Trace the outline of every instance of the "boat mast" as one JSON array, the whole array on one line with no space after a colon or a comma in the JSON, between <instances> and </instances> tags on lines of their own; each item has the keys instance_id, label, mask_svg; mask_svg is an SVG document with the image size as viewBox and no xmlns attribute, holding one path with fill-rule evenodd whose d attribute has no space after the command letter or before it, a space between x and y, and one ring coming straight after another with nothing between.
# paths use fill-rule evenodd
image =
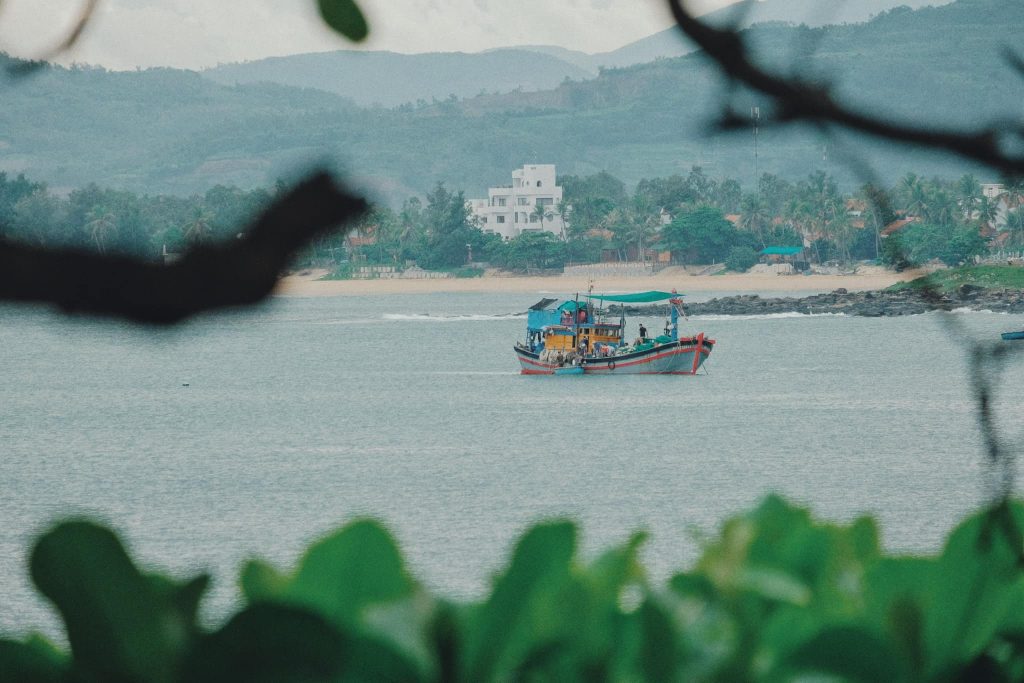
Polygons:
<instances>
[{"instance_id":1,"label":"boat mast","mask_svg":"<svg viewBox=\"0 0 1024 683\"><path fill-rule=\"evenodd\" d=\"M577 292L575 296L575 309L573 312L573 329L574 333L573 338L573 343L576 349L579 349L580 340L579 317L579 292Z\"/></svg>"}]
</instances>

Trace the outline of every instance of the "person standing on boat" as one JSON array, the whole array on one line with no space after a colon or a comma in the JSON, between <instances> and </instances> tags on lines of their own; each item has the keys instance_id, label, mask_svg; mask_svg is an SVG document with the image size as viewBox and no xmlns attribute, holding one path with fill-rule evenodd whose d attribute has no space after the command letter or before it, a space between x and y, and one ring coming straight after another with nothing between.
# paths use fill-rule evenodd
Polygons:
<instances>
[{"instance_id":1,"label":"person standing on boat","mask_svg":"<svg viewBox=\"0 0 1024 683\"><path fill-rule=\"evenodd\" d=\"M645 341L647 336L647 330L643 324L644 323L640 323L639 328L639 334L641 341Z\"/></svg>"}]
</instances>

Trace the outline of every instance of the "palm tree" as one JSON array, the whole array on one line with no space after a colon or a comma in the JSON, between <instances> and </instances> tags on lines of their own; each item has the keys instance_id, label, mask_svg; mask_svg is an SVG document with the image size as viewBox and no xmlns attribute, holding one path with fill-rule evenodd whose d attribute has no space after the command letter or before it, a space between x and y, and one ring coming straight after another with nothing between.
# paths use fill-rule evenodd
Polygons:
<instances>
[{"instance_id":1,"label":"palm tree","mask_svg":"<svg viewBox=\"0 0 1024 683\"><path fill-rule=\"evenodd\" d=\"M571 212L571 206L563 200L556 205L555 210L556 215L560 218L561 224L561 232L564 240L568 240L570 231L568 227L568 217Z\"/></svg>"},{"instance_id":2,"label":"palm tree","mask_svg":"<svg viewBox=\"0 0 1024 683\"><path fill-rule=\"evenodd\" d=\"M812 212L808 202L794 195L786 204L784 208L784 218L794 230L800 234L805 240L808 239L812 224Z\"/></svg>"},{"instance_id":3,"label":"palm tree","mask_svg":"<svg viewBox=\"0 0 1024 683\"><path fill-rule=\"evenodd\" d=\"M924 216L927 212L930 200L929 185L913 173L909 173L900 181L897 191L900 206L908 216Z\"/></svg>"},{"instance_id":4,"label":"palm tree","mask_svg":"<svg viewBox=\"0 0 1024 683\"><path fill-rule=\"evenodd\" d=\"M841 261L845 263L850 261L850 248L854 241L854 229L850 218L847 212L842 211L833 215L826 225L827 234L829 238L835 246Z\"/></svg>"},{"instance_id":5,"label":"palm tree","mask_svg":"<svg viewBox=\"0 0 1024 683\"><path fill-rule=\"evenodd\" d=\"M765 241L765 232L771 221L771 217L766 204L757 193L744 196L741 205L741 227L755 234L760 242L763 248L768 246Z\"/></svg>"},{"instance_id":6,"label":"palm tree","mask_svg":"<svg viewBox=\"0 0 1024 683\"><path fill-rule=\"evenodd\" d=\"M988 197L982 196L977 206L977 219L980 226L990 229L998 214L998 203L991 200Z\"/></svg>"},{"instance_id":7,"label":"palm tree","mask_svg":"<svg viewBox=\"0 0 1024 683\"><path fill-rule=\"evenodd\" d=\"M541 229L543 230L545 220L553 220L555 215L552 209L548 206L537 203L530 215L531 218L536 217L539 221L541 225Z\"/></svg>"},{"instance_id":8,"label":"palm tree","mask_svg":"<svg viewBox=\"0 0 1024 683\"><path fill-rule=\"evenodd\" d=\"M1007 217L1006 229L1010 233L1007 242L1008 246L1020 247L1024 247L1024 209L1019 208L1009 213Z\"/></svg>"},{"instance_id":9,"label":"palm tree","mask_svg":"<svg viewBox=\"0 0 1024 683\"><path fill-rule=\"evenodd\" d=\"M638 195L634 197L623 206L615 209L609 214L607 224L610 229L626 244L636 244L638 257L641 262L645 261L645 245L654 234L658 224L658 218L656 213L652 211L648 201Z\"/></svg>"},{"instance_id":10,"label":"palm tree","mask_svg":"<svg viewBox=\"0 0 1024 683\"><path fill-rule=\"evenodd\" d=\"M981 185L973 175L966 174L958 180L957 189L957 198L963 213L964 221L968 222L974 217L975 209L984 197L981 189Z\"/></svg>"},{"instance_id":11,"label":"palm tree","mask_svg":"<svg viewBox=\"0 0 1024 683\"><path fill-rule=\"evenodd\" d=\"M921 180L916 174L908 172L899 182L895 192L900 208L909 211L908 206L912 202L912 198L918 193L922 184Z\"/></svg>"},{"instance_id":12,"label":"palm tree","mask_svg":"<svg viewBox=\"0 0 1024 683\"><path fill-rule=\"evenodd\" d=\"M116 234L117 228L114 215L110 212L100 207L94 207L87 215L87 220L86 227L97 249L101 253L105 253L106 247L111 238Z\"/></svg>"},{"instance_id":13,"label":"palm tree","mask_svg":"<svg viewBox=\"0 0 1024 683\"><path fill-rule=\"evenodd\" d=\"M192 244L202 244L208 242L212 236L212 231L210 225L211 215L204 209L196 207L192 219L183 231L186 241Z\"/></svg>"},{"instance_id":14,"label":"palm tree","mask_svg":"<svg viewBox=\"0 0 1024 683\"><path fill-rule=\"evenodd\" d=\"M944 226L952 225L960 214L960 206L957 201L957 199L944 188L936 188L932 193L923 213L926 218L929 222Z\"/></svg>"}]
</instances>

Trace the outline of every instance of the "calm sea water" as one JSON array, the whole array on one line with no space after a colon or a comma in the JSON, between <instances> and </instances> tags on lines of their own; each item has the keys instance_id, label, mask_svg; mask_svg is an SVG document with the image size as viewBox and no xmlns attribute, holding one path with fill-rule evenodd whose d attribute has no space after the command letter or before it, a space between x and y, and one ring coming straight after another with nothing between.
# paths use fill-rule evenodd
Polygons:
<instances>
[{"instance_id":1,"label":"calm sea water","mask_svg":"<svg viewBox=\"0 0 1024 683\"><path fill-rule=\"evenodd\" d=\"M28 584L25 553L34 535L56 518L85 513L115 525L146 564L180 575L205 569L215 575L211 617L234 601L237 570L244 559L257 554L288 567L310 540L359 514L379 517L394 530L415 573L434 589L459 598L477 595L507 557L512 541L531 521L566 515L582 522L585 553L619 542L640 527L653 532L645 556L654 576L661 579L692 562L698 552L693 530L712 533L722 521L774 490L811 505L819 515L842 521L866 512L879 516L890 549L934 551L955 520L983 500L985 467L966 383L964 354L934 315L895 319L795 316L691 319L689 329L704 330L719 341L702 375L695 377L522 377L511 352L535 296L481 295L277 299L259 310L210 317L170 332L153 332L116 323L70 320L29 309L0 308L0 597L0 633L55 628L51 615ZM1005 423L1019 430L1023 363L1008 369L999 409ZM977 334L989 336L1022 324L1019 318L975 312L959 318ZM662 321L642 319L653 330Z\"/></svg>"}]
</instances>

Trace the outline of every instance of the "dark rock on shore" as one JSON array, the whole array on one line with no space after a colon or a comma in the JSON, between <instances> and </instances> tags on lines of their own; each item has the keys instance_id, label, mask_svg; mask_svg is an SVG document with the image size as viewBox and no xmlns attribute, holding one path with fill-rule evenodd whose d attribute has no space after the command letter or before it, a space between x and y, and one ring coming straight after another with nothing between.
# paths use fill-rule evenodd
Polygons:
<instances>
[{"instance_id":1,"label":"dark rock on shore","mask_svg":"<svg viewBox=\"0 0 1024 683\"><path fill-rule=\"evenodd\" d=\"M889 317L921 314L933 310L950 310L960 308L1024 314L1024 290L991 289L965 284L953 292L940 295L937 300L928 300L919 290L907 289L888 291L849 292L842 288L827 293L801 297L762 298L757 295L741 295L714 299L705 302L685 304L687 315L755 315L789 313L816 314L841 314L870 317ZM669 306L642 307L625 306L627 315L668 315ZM620 309L613 305L608 310L616 315Z\"/></svg>"}]
</instances>

